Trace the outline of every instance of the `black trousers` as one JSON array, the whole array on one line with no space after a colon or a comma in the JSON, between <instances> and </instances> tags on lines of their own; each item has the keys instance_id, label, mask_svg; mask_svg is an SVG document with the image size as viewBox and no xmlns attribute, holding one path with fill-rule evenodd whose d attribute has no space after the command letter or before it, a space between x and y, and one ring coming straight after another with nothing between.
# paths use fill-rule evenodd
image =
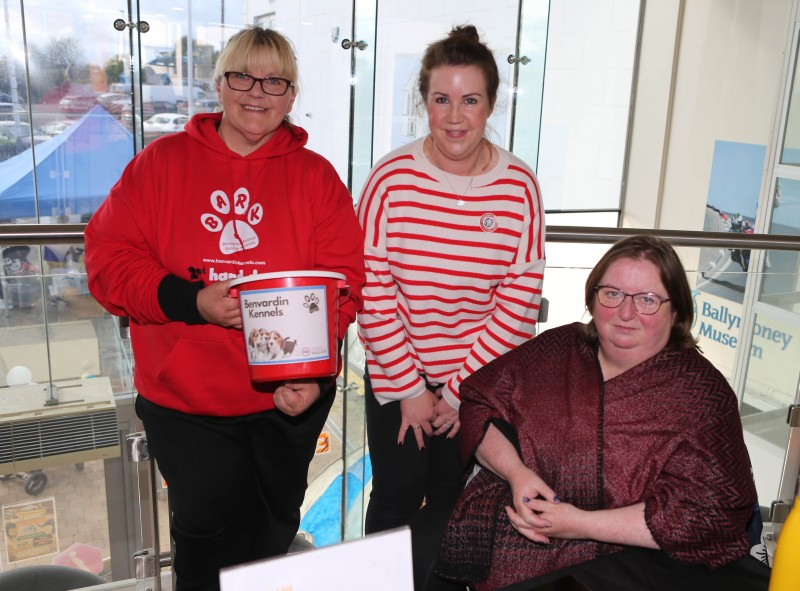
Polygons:
<instances>
[{"instance_id":1,"label":"black trousers","mask_svg":"<svg viewBox=\"0 0 800 591\"><path fill-rule=\"evenodd\" d=\"M297 531L300 520L300 509L307 485L308 466L313 458L318 436L323 427L335 395L333 386L308 411L297 417L290 417L276 410L238 417L214 417L190 415L161 407L138 395L135 408L144 425L149 449L167 483L173 518L171 531L175 546L174 572L179 591L218 590L220 568L286 553Z\"/></svg>"},{"instance_id":2,"label":"black trousers","mask_svg":"<svg viewBox=\"0 0 800 591\"><path fill-rule=\"evenodd\" d=\"M613 554L567 568L557 572L503 588L501 591L719 591L768 591L770 569L754 558L748 556L718 569L713 569L700 565L687 565L671 559L663 551L640 548L628 548Z\"/></svg>"},{"instance_id":3,"label":"black trousers","mask_svg":"<svg viewBox=\"0 0 800 591\"><path fill-rule=\"evenodd\" d=\"M365 530L367 534L407 525L411 525L415 586L416 591L435 591L465 588L441 581L432 573L444 527L463 486L459 452L459 436L449 439L443 435L435 437L424 437L424 452L418 448L412 429L408 430L402 445L396 443L401 420L400 402L392 402L382 405L375 398L368 375L364 376L368 443L372 468L372 489L365 519Z\"/></svg>"}]
</instances>

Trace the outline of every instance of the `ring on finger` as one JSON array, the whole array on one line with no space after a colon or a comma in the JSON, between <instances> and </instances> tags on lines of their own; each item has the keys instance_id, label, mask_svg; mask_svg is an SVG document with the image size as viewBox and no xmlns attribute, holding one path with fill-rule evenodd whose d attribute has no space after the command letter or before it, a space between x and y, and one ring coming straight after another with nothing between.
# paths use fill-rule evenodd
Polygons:
<instances>
[{"instance_id":1,"label":"ring on finger","mask_svg":"<svg viewBox=\"0 0 800 591\"><path fill-rule=\"evenodd\" d=\"M450 427L451 425L451 423L446 421L444 423L445 428L446 427Z\"/></svg>"},{"instance_id":2,"label":"ring on finger","mask_svg":"<svg viewBox=\"0 0 800 591\"><path fill-rule=\"evenodd\" d=\"M413 428L416 432L416 430L420 430L421 428L422 427L418 425L413 427Z\"/></svg>"}]
</instances>

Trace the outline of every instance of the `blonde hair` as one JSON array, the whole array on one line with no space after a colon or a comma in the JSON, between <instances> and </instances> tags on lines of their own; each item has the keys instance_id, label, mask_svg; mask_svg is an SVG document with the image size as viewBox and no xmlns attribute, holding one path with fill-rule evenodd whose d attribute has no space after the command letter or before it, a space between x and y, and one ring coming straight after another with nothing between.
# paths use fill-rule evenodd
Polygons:
<instances>
[{"instance_id":1,"label":"blonde hair","mask_svg":"<svg viewBox=\"0 0 800 591\"><path fill-rule=\"evenodd\" d=\"M232 36L220 54L214 69L214 82L220 82L226 71L247 72L270 66L281 76L291 80L293 87L290 91L296 94L299 74L294 47L290 40L279 32L254 26L248 26Z\"/></svg>"}]
</instances>

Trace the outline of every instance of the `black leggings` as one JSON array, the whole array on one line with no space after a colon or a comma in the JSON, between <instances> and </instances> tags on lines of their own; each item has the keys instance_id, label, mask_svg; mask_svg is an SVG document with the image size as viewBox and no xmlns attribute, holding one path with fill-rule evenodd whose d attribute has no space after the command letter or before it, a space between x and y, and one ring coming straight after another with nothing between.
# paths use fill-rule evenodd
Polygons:
<instances>
[{"instance_id":1,"label":"black leggings","mask_svg":"<svg viewBox=\"0 0 800 591\"><path fill-rule=\"evenodd\" d=\"M402 446L396 443L401 420L400 402L392 402L382 405L375 398L368 375L364 376L368 442L372 469L372 489L365 520L365 530L367 534L407 525L411 525L415 586L415 590L461 589L465 587L444 582L431 574L447 519L463 487L459 453L459 436L449 439L444 436L428 437L424 435L424 451L419 450L412 429L408 429Z\"/></svg>"},{"instance_id":2,"label":"black leggings","mask_svg":"<svg viewBox=\"0 0 800 591\"><path fill-rule=\"evenodd\" d=\"M300 520L300 508L306 491L308 468L335 394L332 387L307 411L298 417L290 417L276 410L239 417L214 417L190 415L161 407L138 395L135 408L144 425L149 449L167 483L173 519L171 532L175 543L175 561L173 568L177 578L177 590L219 590L218 576L220 568L286 553L297 531Z\"/></svg>"}]
</instances>

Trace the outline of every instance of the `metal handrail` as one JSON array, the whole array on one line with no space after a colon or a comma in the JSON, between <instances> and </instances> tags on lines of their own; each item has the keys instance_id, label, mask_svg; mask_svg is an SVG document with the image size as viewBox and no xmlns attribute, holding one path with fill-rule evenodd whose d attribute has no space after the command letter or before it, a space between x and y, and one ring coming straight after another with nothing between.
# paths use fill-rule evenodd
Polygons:
<instances>
[{"instance_id":1,"label":"metal handrail","mask_svg":"<svg viewBox=\"0 0 800 591\"><path fill-rule=\"evenodd\" d=\"M38 245L61 244L75 244L84 242L83 234L87 224L53 224L49 225L29 224L0 224L0 245Z\"/></svg>"},{"instance_id":2,"label":"metal handrail","mask_svg":"<svg viewBox=\"0 0 800 591\"><path fill-rule=\"evenodd\" d=\"M546 226L546 238L548 242L573 243L613 243L621 239L637 235L657 235L676 246L707 247L718 247L754 249L800 251L800 236L793 236L715 232L654 229L606 228L571 226ZM35 224L0 224L0 245L37 245L82 243L86 224L41 225Z\"/></svg>"},{"instance_id":3,"label":"metal handrail","mask_svg":"<svg viewBox=\"0 0 800 591\"><path fill-rule=\"evenodd\" d=\"M612 243L628 237L640 235L657 235L675 246L708 247L719 247L752 249L800 251L800 236L794 236L716 232L651 229L610 228L556 226L546 226L546 241L551 242L576 243Z\"/></svg>"}]
</instances>

